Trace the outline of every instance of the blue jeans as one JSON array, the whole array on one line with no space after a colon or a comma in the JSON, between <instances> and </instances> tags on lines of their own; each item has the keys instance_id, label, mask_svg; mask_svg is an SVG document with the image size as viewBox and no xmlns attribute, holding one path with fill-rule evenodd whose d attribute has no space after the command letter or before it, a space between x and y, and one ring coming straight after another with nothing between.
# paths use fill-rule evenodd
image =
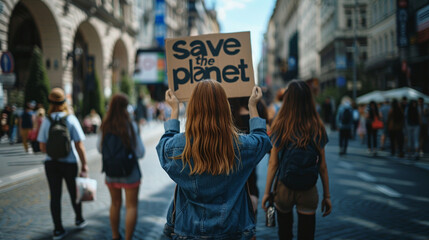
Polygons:
<instances>
[{"instance_id":1,"label":"blue jeans","mask_svg":"<svg viewBox=\"0 0 429 240\"><path fill-rule=\"evenodd\" d=\"M408 125L406 131L407 129L408 143L408 147L413 151L417 151L419 147L419 138L420 126L412 126Z\"/></svg>"}]
</instances>

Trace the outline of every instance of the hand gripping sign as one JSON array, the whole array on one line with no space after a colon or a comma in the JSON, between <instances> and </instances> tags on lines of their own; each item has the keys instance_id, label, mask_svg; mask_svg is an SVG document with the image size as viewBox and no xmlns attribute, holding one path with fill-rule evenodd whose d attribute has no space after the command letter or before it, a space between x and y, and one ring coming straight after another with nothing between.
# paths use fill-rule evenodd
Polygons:
<instances>
[{"instance_id":1,"label":"hand gripping sign","mask_svg":"<svg viewBox=\"0 0 429 240\"><path fill-rule=\"evenodd\" d=\"M239 97L250 96L254 85L254 75L251 51L250 32L241 32L237 33L217 34L202 35L189 37L165 39L165 44L167 64L167 72L169 88L173 90L176 97L181 101L188 101L196 83L202 80L207 79L217 80L224 88L228 97Z\"/></svg>"}]
</instances>

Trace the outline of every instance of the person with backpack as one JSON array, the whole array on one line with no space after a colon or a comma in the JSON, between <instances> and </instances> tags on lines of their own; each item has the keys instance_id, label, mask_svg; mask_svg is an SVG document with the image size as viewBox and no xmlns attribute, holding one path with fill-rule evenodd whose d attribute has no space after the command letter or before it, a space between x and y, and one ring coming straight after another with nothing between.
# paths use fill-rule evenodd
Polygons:
<instances>
[{"instance_id":1,"label":"person with backpack","mask_svg":"<svg viewBox=\"0 0 429 240\"><path fill-rule=\"evenodd\" d=\"M319 174L322 180L323 190L323 198L321 204L321 209L324 217L330 214L332 207L330 196L328 174L324 148L328 140L325 128L316 111L312 93L309 87L304 81L294 80L289 83L283 99L283 105L271 127L271 135L273 146L269 161L265 191L262 201L262 208L267 212L267 204L271 198L271 189L274 183L274 203L277 210L278 234L280 240L293 239L293 209L295 205L298 215L298 239L314 239L315 229L315 215L318 205L319 198L316 184Z\"/></svg>"},{"instance_id":2,"label":"person with backpack","mask_svg":"<svg viewBox=\"0 0 429 240\"><path fill-rule=\"evenodd\" d=\"M167 222L164 229L164 233L167 237L177 239L252 239L255 234L255 217L248 188L246 183L253 170L271 148L271 143L266 131L266 121L258 117L257 104L262 97L261 87L254 87L248 102L250 134L246 135L238 133L233 121L231 111L225 91L219 82L212 80L202 80L197 83L192 92L187 107L187 119L184 133L180 133L179 110L179 102L170 89L166 91L166 101L172 108L171 119L164 123L165 131L156 148L161 166L176 184L175 197L167 213Z\"/></svg>"},{"instance_id":3,"label":"person with backpack","mask_svg":"<svg viewBox=\"0 0 429 240\"><path fill-rule=\"evenodd\" d=\"M78 119L70 112L69 107L66 101L64 91L60 88L55 88L51 90L48 99L50 104L47 116L42 122L37 139L40 144L40 148L42 152L47 154L46 161L44 162L46 175L48 181L51 199L50 202L50 208L54 226L53 239L61 239L66 236L66 232L62 224L61 215L61 200L63 180L64 179L70 196L71 202L75 215L75 227L82 228L86 226L87 222L82 215L82 207L80 202L76 204L76 184L75 179L78 175L78 157L81 163L80 176L87 178L88 168L85 150L83 142L85 136Z\"/></svg>"},{"instance_id":4,"label":"person with backpack","mask_svg":"<svg viewBox=\"0 0 429 240\"><path fill-rule=\"evenodd\" d=\"M341 101L341 104L337 113L336 120L338 126L339 132L339 145L340 149L339 154L341 155L346 154L348 145L348 142L351 137L351 132L353 128L354 124L353 113L353 109L351 106L351 101L350 97L346 96L344 96Z\"/></svg>"},{"instance_id":5,"label":"person with backpack","mask_svg":"<svg viewBox=\"0 0 429 240\"><path fill-rule=\"evenodd\" d=\"M109 105L107 113L101 124L98 136L97 147L98 151L102 154L102 161L103 165L102 170L106 174L105 181L110 193L111 198L110 215L110 222L113 239L122 239L119 232L120 218L120 212L122 204L122 188L125 192L126 211L125 222L125 239L130 240L132 238L137 220L138 208L138 195L142 174L139 167L138 159L144 157L145 149L141 139L139 133L137 124L132 120L131 115L134 113L128 111L133 107L129 107L129 102L127 96L120 94L115 94L112 98Z\"/></svg>"}]
</instances>

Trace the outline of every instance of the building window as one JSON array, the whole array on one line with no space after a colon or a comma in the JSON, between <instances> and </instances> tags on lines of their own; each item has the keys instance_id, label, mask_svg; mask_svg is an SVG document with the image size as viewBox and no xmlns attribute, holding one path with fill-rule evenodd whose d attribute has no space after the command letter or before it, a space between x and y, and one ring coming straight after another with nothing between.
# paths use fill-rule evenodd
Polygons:
<instances>
[{"instance_id":1,"label":"building window","mask_svg":"<svg viewBox=\"0 0 429 240\"><path fill-rule=\"evenodd\" d=\"M393 31L390 33L391 39L391 51L394 52L395 46L395 35Z\"/></svg>"},{"instance_id":2,"label":"building window","mask_svg":"<svg viewBox=\"0 0 429 240\"><path fill-rule=\"evenodd\" d=\"M384 37L385 42L384 40L385 44L384 49L385 51L383 52L387 53L388 51L388 38L387 33Z\"/></svg>"},{"instance_id":3,"label":"building window","mask_svg":"<svg viewBox=\"0 0 429 240\"><path fill-rule=\"evenodd\" d=\"M353 26L352 16L352 12L351 9L346 9L345 11L346 23L346 27L348 28L352 28Z\"/></svg>"},{"instance_id":4,"label":"building window","mask_svg":"<svg viewBox=\"0 0 429 240\"><path fill-rule=\"evenodd\" d=\"M365 9L361 9L360 12L360 23L361 27L366 27L367 23L366 15L366 11Z\"/></svg>"},{"instance_id":5,"label":"building window","mask_svg":"<svg viewBox=\"0 0 429 240\"><path fill-rule=\"evenodd\" d=\"M375 3L373 3L372 17L373 19L372 18L372 23L375 24L377 16L377 4Z\"/></svg>"},{"instance_id":6,"label":"building window","mask_svg":"<svg viewBox=\"0 0 429 240\"><path fill-rule=\"evenodd\" d=\"M362 62L363 62L367 60L367 51L366 53L365 51L361 53L361 57L360 57Z\"/></svg>"},{"instance_id":7,"label":"building window","mask_svg":"<svg viewBox=\"0 0 429 240\"><path fill-rule=\"evenodd\" d=\"M382 18L383 12L383 8L381 0L377 0L378 10L377 18L380 19Z\"/></svg>"},{"instance_id":8,"label":"building window","mask_svg":"<svg viewBox=\"0 0 429 240\"><path fill-rule=\"evenodd\" d=\"M380 56L383 52L383 47L382 44L383 46L382 41L382 37L380 37L378 41L378 53Z\"/></svg>"},{"instance_id":9,"label":"building window","mask_svg":"<svg viewBox=\"0 0 429 240\"><path fill-rule=\"evenodd\" d=\"M384 17L387 13L388 8L388 4L387 0L384 0L383 3L383 15Z\"/></svg>"},{"instance_id":10,"label":"building window","mask_svg":"<svg viewBox=\"0 0 429 240\"><path fill-rule=\"evenodd\" d=\"M124 4L122 3L120 3L119 12L119 20L120 18L123 22L124 20L124 12L125 14L124 10L125 12L124 8Z\"/></svg>"},{"instance_id":11,"label":"building window","mask_svg":"<svg viewBox=\"0 0 429 240\"><path fill-rule=\"evenodd\" d=\"M349 68L353 66L353 52L347 52L346 55L347 67Z\"/></svg>"}]
</instances>

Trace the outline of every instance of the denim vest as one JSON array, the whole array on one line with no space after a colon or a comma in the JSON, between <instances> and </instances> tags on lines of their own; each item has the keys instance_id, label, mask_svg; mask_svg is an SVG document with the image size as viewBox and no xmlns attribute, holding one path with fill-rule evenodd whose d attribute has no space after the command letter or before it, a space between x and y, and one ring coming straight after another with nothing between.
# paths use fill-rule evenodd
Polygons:
<instances>
[{"instance_id":1,"label":"denim vest","mask_svg":"<svg viewBox=\"0 0 429 240\"><path fill-rule=\"evenodd\" d=\"M264 156L271 148L271 143L266 131L266 125L265 120L253 117L250 121L250 135L239 135L239 154L236 148L236 156L241 156L241 161L237 160L237 166L231 174L211 175L206 173L189 175L190 170L187 165L183 170L182 159L175 160L171 158L182 154L186 142L184 133L179 133L179 121L173 119L165 122L165 133L157 146L157 151L160 163L171 179L177 183L176 209L173 239L251 239L255 232L255 221L252 206L248 195L246 182L252 171ZM171 219L173 202L168 211L166 229L171 229L172 225Z\"/></svg>"}]
</instances>

